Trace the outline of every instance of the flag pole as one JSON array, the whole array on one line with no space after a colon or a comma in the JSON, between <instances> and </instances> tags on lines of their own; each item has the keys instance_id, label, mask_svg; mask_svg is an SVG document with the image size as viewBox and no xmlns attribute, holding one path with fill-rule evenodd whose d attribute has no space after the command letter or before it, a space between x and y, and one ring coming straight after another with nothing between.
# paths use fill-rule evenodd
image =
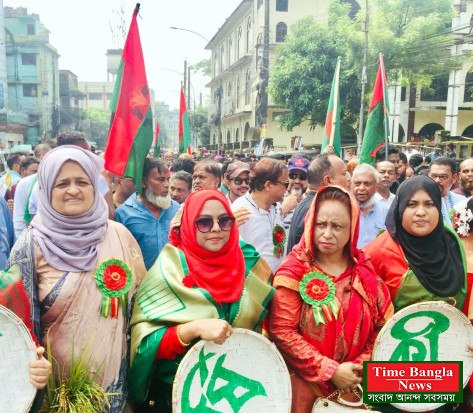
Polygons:
<instances>
[{"instance_id":1,"label":"flag pole","mask_svg":"<svg viewBox=\"0 0 473 413\"><path fill-rule=\"evenodd\" d=\"M385 143L385 156L386 162L388 159L388 119L386 99L386 83L387 79L385 71L384 60L384 55L381 53L379 53L379 57L381 69L382 78L383 96L383 101L384 121Z\"/></svg>"},{"instance_id":2,"label":"flag pole","mask_svg":"<svg viewBox=\"0 0 473 413\"><path fill-rule=\"evenodd\" d=\"M333 114L337 114L338 107L339 101L338 103L339 97L339 79L341 62L341 58L339 57L338 56L337 61L336 73L334 92L334 97ZM332 124L329 142L329 145L333 146L333 143L334 139L337 120L337 116L332 116Z\"/></svg>"}]
</instances>

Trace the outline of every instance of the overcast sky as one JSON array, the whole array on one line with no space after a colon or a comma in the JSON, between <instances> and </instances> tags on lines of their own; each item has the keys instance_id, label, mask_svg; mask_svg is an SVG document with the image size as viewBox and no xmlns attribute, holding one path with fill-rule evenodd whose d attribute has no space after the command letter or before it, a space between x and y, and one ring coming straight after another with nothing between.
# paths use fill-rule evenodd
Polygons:
<instances>
[{"instance_id":1,"label":"overcast sky","mask_svg":"<svg viewBox=\"0 0 473 413\"><path fill-rule=\"evenodd\" d=\"M138 21L149 86L155 90L156 101L164 101L172 107L179 107L179 91L182 74L185 59L194 64L203 59L210 57L210 52L204 49L207 43L202 37L185 31L171 30L169 26L176 26L197 32L210 40L242 0L142 0ZM118 34L120 22L120 9L124 9L125 28L127 33L136 1L126 0L3 0L3 6L20 7L27 7L29 13L38 13L41 21L50 32L50 43L60 52L59 68L69 70L76 74L80 81L106 81L106 50L110 48L122 48L125 40L119 35L113 36L111 28ZM195 92L197 104L200 90L207 97L209 92L204 86L210 79L191 75L191 82Z\"/></svg>"}]
</instances>

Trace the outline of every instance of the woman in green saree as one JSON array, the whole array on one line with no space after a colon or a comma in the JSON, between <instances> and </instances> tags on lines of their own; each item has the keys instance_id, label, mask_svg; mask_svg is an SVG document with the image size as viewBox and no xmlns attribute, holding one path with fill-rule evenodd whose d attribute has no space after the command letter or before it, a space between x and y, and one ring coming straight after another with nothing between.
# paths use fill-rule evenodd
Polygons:
<instances>
[{"instance_id":1,"label":"woman in green saree","mask_svg":"<svg viewBox=\"0 0 473 413\"><path fill-rule=\"evenodd\" d=\"M132 318L132 337L131 364L129 380L129 393L132 399L141 404L140 412L172 412L172 384L179 363L192 342L203 339L221 344L231 335L233 327L257 330L266 314L266 306L275 291L271 286L271 269L252 246L239 241L238 227L234 224L235 219L224 195L216 190L199 190L188 197L184 206L181 219L171 225L170 242L161 252L156 262L149 271L138 293Z\"/></svg>"}]
</instances>

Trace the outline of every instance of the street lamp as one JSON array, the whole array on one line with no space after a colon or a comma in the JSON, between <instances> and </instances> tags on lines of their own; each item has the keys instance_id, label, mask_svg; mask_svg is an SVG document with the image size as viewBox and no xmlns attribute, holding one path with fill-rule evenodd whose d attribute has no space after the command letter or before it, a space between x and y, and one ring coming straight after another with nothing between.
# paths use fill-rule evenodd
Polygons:
<instances>
[{"instance_id":1,"label":"street lamp","mask_svg":"<svg viewBox=\"0 0 473 413\"><path fill-rule=\"evenodd\" d=\"M178 27L171 26L170 29L177 30L186 31L197 35L204 39L208 44L210 41L210 40L206 38L206 37L199 33L192 30L187 29Z\"/></svg>"},{"instance_id":2,"label":"street lamp","mask_svg":"<svg viewBox=\"0 0 473 413\"><path fill-rule=\"evenodd\" d=\"M196 35L202 38L203 39L208 43L210 43L210 40L208 39L200 33L197 32L189 29L179 27L171 26L168 28L175 30L185 31ZM195 113L195 91L193 89L194 94L194 115ZM219 136L221 133L221 127L219 124ZM190 69L189 71L189 85L193 86L190 84ZM190 100L190 92L188 89L189 96L188 100ZM186 67L187 62L185 60L185 69ZM185 72L184 74L184 84L185 82ZM220 150L220 142L218 145ZM194 89L193 87L191 88Z\"/></svg>"}]
</instances>

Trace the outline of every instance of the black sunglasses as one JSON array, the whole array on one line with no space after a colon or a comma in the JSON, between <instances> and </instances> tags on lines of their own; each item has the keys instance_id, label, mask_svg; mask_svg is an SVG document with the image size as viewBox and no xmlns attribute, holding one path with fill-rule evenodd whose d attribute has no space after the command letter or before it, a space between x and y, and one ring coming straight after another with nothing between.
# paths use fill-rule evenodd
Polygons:
<instances>
[{"instance_id":1,"label":"black sunglasses","mask_svg":"<svg viewBox=\"0 0 473 413\"><path fill-rule=\"evenodd\" d=\"M307 174L305 173L298 174L294 172L290 172L292 173L289 173L289 178L293 180L297 179L298 177L301 180L306 180L307 178Z\"/></svg>"},{"instance_id":2,"label":"black sunglasses","mask_svg":"<svg viewBox=\"0 0 473 413\"><path fill-rule=\"evenodd\" d=\"M229 180L233 180L236 185L242 185L243 181L246 185L249 185L249 178L243 178L237 177L235 178L229 178Z\"/></svg>"},{"instance_id":3,"label":"black sunglasses","mask_svg":"<svg viewBox=\"0 0 473 413\"><path fill-rule=\"evenodd\" d=\"M290 183L289 181L284 181L286 182L281 181L277 180L279 181L276 181L276 183L281 184L287 189Z\"/></svg>"},{"instance_id":4,"label":"black sunglasses","mask_svg":"<svg viewBox=\"0 0 473 413\"><path fill-rule=\"evenodd\" d=\"M214 225L214 218L201 217L195 221L197 229L203 233L207 233L211 231ZM230 231L234 224L235 218L230 216L224 216L217 219L217 223L222 231Z\"/></svg>"}]
</instances>

